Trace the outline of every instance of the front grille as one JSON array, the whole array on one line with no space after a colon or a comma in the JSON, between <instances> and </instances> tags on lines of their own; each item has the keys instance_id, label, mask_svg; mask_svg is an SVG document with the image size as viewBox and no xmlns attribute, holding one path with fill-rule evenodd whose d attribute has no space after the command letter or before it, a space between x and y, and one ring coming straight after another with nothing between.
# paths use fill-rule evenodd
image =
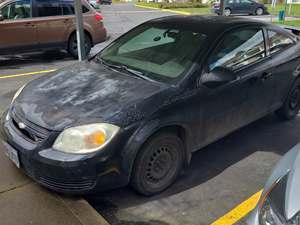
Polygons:
<instances>
[{"instance_id":1,"label":"front grille","mask_svg":"<svg viewBox=\"0 0 300 225\"><path fill-rule=\"evenodd\" d=\"M41 142L49 136L50 132L50 131L35 124L25 119L24 119L20 116L14 111L11 114L11 118L13 127L20 133L21 133L24 138L31 142L36 143Z\"/></svg>"},{"instance_id":2,"label":"front grille","mask_svg":"<svg viewBox=\"0 0 300 225\"><path fill-rule=\"evenodd\" d=\"M38 182L50 188L52 188L59 191L87 191L93 188L95 184L95 180L88 179L72 180L68 181L45 177L39 177L38 180Z\"/></svg>"}]
</instances>

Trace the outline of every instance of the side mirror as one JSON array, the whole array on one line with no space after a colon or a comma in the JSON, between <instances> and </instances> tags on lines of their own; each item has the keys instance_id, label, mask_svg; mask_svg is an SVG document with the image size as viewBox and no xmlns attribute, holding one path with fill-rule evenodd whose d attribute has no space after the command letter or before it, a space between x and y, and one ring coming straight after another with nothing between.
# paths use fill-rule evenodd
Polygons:
<instances>
[{"instance_id":1,"label":"side mirror","mask_svg":"<svg viewBox=\"0 0 300 225\"><path fill-rule=\"evenodd\" d=\"M237 79L237 77L234 73L234 72L226 68L222 67L216 67L210 72L202 75L201 79L200 77L200 82L204 85L211 88L217 87L225 84L235 80Z\"/></svg>"},{"instance_id":2,"label":"side mirror","mask_svg":"<svg viewBox=\"0 0 300 225\"><path fill-rule=\"evenodd\" d=\"M1 13L0 15L0 21L4 21L5 19L3 15Z\"/></svg>"}]
</instances>

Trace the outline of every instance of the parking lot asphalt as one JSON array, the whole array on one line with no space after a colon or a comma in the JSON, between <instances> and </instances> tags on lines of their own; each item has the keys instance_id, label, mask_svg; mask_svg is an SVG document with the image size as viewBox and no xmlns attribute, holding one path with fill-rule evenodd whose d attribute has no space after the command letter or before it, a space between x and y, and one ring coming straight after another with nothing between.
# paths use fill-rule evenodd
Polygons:
<instances>
[{"instance_id":1,"label":"parking lot asphalt","mask_svg":"<svg viewBox=\"0 0 300 225\"><path fill-rule=\"evenodd\" d=\"M148 198L138 195L128 187L123 188L85 197L93 207L113 225L204 225L213 223L221 225L219 218L256 193L261 190L272 169L281 156L299 141L300 117L293 121L287 122L279 121L274 115L270 115L248 126L237 131L215 143L208 146L193 155L191 166L173 186L158 196ZM41 52L17 56L0 57L0 112L7 108L16 89L33 79L44 75L43 71L57 69L77 62L63 52L54 51L45 53ZM138 24L149 19L173 14L166 12L137 8L130 4L116 4L111 6L102 6L102 13L105 18L105 25L113 39ZM29 74L24 76L8 77L19 74ZM31 72L40 72L34 74Z\"/></svg>"}]
</instances>

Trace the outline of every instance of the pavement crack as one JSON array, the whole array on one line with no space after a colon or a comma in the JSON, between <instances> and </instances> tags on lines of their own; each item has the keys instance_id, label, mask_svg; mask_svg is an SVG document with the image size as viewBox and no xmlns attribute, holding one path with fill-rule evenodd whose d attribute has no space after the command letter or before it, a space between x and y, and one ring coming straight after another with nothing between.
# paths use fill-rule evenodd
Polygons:
<instances>
[{"instance_id":1,"label":"pavement crack","mask_svg":"<svg viewBox=\"0 0 300 225\"><path fill-rule=\"evenodd\" d=\"M8 192L13 191L17 189L21 188L31 183L32 183L32 181L28 181L28 182L22 184L8 189L0 191L0 195L1 194Z\"/></svg>"}]
</instances>

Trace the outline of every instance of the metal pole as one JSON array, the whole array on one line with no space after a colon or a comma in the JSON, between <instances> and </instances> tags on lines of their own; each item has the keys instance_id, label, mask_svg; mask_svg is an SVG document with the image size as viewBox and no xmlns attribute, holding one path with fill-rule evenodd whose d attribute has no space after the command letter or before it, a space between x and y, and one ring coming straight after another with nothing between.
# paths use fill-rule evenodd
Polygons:
<instances>
[{"instance_id":1,"label":"metal pole","mask_svg":"<svg viewBox=\"0 0 300 225\"><path fill-rule=\"evenodd\" d=\"M270 20L271 18L271 24L273 21L273 15L275 14L276 0L272 0L272 10Z\"/></svg>"},{"instance_id":2,"label":"metal pole","mask_svg":"<svg viewBox=\"0 0 300 225\"><path fill-rule=\"evenodd\" d=\"M286 0L285 3L284 16L284 23L285 21L286 14L287 12L287 8L288 0Z\"/></svg>"},{"instance_id":3,"label":"metal pole","mask_svg":"<svg viewBox=\"0 0 300 225\"><path fill-rule=\"evenodd\" d=\"M82 4L81 0L74 0L74 4L76 20L76 29L77 41L78 55L78 59L79 61L83 61L85 59L86 55L85 50L85 46L83 24L82 5Z\"/></svg>"},{"instance_id":4,"label":"metal pole","mask_svg":"<svg viewBox=\"0 0 300 225\"><path fill-rule=\"evenodd\" d=\"M224 16L224 14L225 2L224 1L226 0L220 0L220 15L223 16Z\"/></svg>"}]
</instances>

